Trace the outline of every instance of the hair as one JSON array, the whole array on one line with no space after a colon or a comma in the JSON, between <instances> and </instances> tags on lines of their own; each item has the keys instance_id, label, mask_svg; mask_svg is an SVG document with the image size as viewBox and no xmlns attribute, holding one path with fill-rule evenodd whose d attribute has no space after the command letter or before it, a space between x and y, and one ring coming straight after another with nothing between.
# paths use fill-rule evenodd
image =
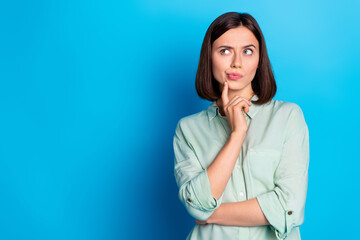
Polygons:
<instances>
[{"instance_id":1,"label":"hair","mask_svg":"<svg viewBox=\"0 0 360 240\"><path fill-rule=\"evenodd\" d=\"M195 83L197 94L202 98L210 101L214 101L221 98L221 92L219 87L219 83L214 77L212 71L212 62L211 58L213 42L230 29L243 26L251 31L259 42L259 64L254 77L251 83L252 88L254 92L258 97L258 101L251 101L255 104L264 104L271 100L275 95L277 89L275 80L268 55L264 37L258 23L249 13L227 12L216 18L211 24L207 30L202 45Z\"/></svg>"}]
</instances>

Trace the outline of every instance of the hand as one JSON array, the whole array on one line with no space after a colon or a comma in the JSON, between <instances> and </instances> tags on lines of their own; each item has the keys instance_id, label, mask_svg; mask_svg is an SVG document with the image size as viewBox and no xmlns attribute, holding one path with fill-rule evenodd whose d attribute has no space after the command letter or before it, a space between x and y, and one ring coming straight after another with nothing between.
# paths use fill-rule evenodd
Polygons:
<instances>
[{"instance_id":1,"label":"hand","mask_svg":"<svg viewBox=\"0 0 360 240\"><path fill-rule=\"evenodd\" d=\"M204 225L208 224L207 221L202 221L195 219L195 222L199 225Z\"/></svg>"},{"instance_id":2,"label":"hand","mask_svg":"<svg viewBox=\"0 0 360 240\"><path fill-rule=\"evenodd\" d=\"M216 216L217 217L222 213L218 212L222 209L222 205L220 205L207 220L203 221L202 221L195 219L195 222L200 225L206 225L210 223L213 223L211 224L215 223Z\"/></svg>"},{"instance_id":3,"label":"hand","mask_svg":"<svg viewBox=\"0 0 360 240\"><path fill-rule=\"evenodd\" d=\"M234 96L229 102L228 93L228 84L226 80L225 81L221 97L222 98L223 108L224 112L227 117L229 124L231 128L232 132L244 134L242 133L246 133L247 129L247 123L244 115L242 112L243 107L245 113L249 112L249 108L252 104L246 99L238 96Z\"/></svg>"}]
</instances>

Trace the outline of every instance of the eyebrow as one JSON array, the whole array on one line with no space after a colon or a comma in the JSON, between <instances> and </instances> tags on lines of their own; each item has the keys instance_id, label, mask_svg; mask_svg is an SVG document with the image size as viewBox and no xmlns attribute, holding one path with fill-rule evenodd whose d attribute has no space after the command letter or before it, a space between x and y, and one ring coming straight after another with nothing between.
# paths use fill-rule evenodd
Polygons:
<instances>
[{"instance_id":1,"label":"eyebrow","mask_svg":"<svg viewBox=\"0 0 360 240\"><path fill-rule=\"evenodd\" d=\"M222 48L228 48L233 49L233 47L224 45L217 47L217 49ZM251 46L255 48L256 49L255 45L251 44L247 45L246 45L241 48L244 48L251 47Z\"/></svg>"}]
</instances>

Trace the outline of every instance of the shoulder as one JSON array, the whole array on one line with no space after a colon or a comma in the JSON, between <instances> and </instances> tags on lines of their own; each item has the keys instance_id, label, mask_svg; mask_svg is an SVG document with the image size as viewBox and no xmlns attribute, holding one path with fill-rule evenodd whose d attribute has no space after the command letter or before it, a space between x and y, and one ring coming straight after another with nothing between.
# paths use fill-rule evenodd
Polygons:
<instances>
[{"instance_id":1,"label":"shoulder","mask_svg":"<svg viewBox=\"0 0 360 240\"><path fill-rule=\"evenodd\" d=\"M301 108L297 103L280 100L271 100L267 107L272 108L272 110L278 114L283 115L289 117L298 117L303 118L304 116L303 112Z\"/></svg>"},{"instance_id":2,"label":"shoulder","mask_svg":"<svg viewBox=\"0 0 360 240\"><path fill-rule=\"evenodd\" d=\"M302 129L306 127L307 129L307 123L306 123L302 108L297 104L293 102L291 102L280 100L272 100L271 104L273 108L273 112L274 116L277 116L277 119L281 121L288 130L289 131L294 131L298 129Z\"/></svg>"},{"instance_id":3,"label":"shoulder","mask_svg":"<svg viewBox=\"0 0 360 240\"><path fill-rule=\"evenodd\" d=\"M203 125L204 123L208 121L208 115L206 110L202 110L202 111L186 116L182 117L178 122L176 128L177 131L189 131L191 127L192 128L193 128L199 125Z\"/></svg>"},{"instance_id":4,"label":"shoulder","mask_svg":"<svg viewBox=\"0 0 360 240\"><path fill-rule=\"evenodd\" d=\"M278 110L287 112L298 111L302 111L300 106L297 104L293 102L291 102L280 100L272 100L272 104L274 108Z\"/></svg>"}]
</instances>

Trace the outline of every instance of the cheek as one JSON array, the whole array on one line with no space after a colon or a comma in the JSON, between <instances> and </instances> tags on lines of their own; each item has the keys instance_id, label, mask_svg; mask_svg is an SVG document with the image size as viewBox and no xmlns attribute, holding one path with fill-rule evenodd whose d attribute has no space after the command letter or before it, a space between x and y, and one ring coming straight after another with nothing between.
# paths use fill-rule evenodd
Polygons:
<instances>
[{"instance_id":1,"label":"cheek","mask_svg":"<svg viewBox=\"0 0 360 240\"><path fill-rule=\"evenodd\" d=\"M219 62L216 58L215 58L213 58L212 61L212 69L215 76L220 69Z\"/></svg>"},{"instance_id":2,"label":"cheek","mask_svg":"<svg viewBox=\"0 0 360 240\"><path fill-rule=\"evenodd\" d=\"M258 64L258 59L254 59L250 61L249 61L247 65L247 68L249 72L255 72L257 70Z\"/></svg>"},{"instance_id":3,"label":"cheek","mask_svg":"<svg viewBox=\"0 0 360 240\"><path fill-rule=\"evenodd\" d=\"M219 82L221 82L223 78L223 74L224 70L223 63L222 61L219 61L219 59L213 58L212 61L212 73L215 79Z\"/></svg>"},{"instance_id":4,"label":"cheek","mask_svg":"<svg viewBox=\"0 0 360 240\"><path fill-rule=\"evenodd\" d=\"M212 64L212 68L217 71L223 71L226 64L225 65L223 58L221 61L220 59L215 57L214 59L213 57Z\"/></svg>"}]
</instances>

